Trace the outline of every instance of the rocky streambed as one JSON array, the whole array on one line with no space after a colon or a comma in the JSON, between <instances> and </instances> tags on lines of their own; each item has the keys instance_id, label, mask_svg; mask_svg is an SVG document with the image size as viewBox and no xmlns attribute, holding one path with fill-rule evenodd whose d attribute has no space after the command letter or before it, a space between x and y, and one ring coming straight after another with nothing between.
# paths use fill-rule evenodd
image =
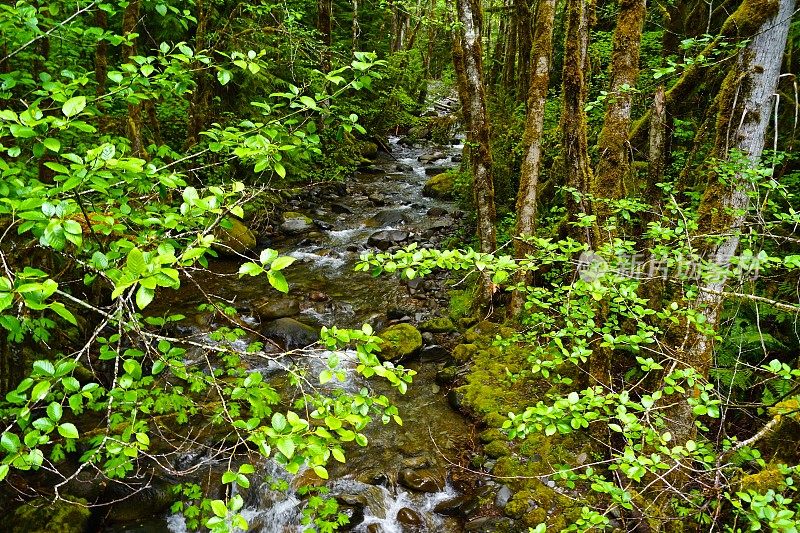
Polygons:
<instances>
[{"instance_id":1,"label":"rocky streambed","mask_svg":"<svg viewBox=\"0 0 800 533\"><path fill-rule=\"evenodd\" d=\"M420 247L433 247L454 236L462 215L452 201L452 178L442 173L458 164L463 146L459 140L444 146L414 145L393 137L389 144L392 153L379 153L347 184L330 184L311 188L288 202L251 252L270 247L298 259L286 272L290 285L289 295L281 296L261 278L238 278L239 260L216 261L213 274L199 281L205 291L236 306L247 324L283 347L294 348L313 343L321 326L359 327L367 322L377 331L411 329L421 331L413 356L403 364L418 371L406 396L375 380L369 382L375 393L386 395L398 406L404 425L374 423L365 431L370 446L347 450L347 464L331 466L327 488L350 518L347 530L370 533L412 531L464 532L466 520L478 512L479 502L475 479L454 465L468 463L474 435L473 426L448 404L448 395L455 371L449 350L460 341L454 325L462 315L457 302L466 298L435 276L405 283L388 276L377 278L352 270L364 250L393 250L415 241ZM244 512L254 532L301 531L303 499L294 488L308 482L322 482L306 471L292 477L276 464L268 461L254 479L263 481L242 492L246 503ZM184 328L183 335L206 336L221 322L196 310L206 297L187 284L170 311L185 314L194 325ZM119 525L114 531L186 531L186 524L180 514L168 514L163 517ZM352 376L338 387L359 389L367 383ZM187 454L187 464L204 461L202 454ZM264 377L279 378L277 369L263 368Z\"/></svg>"}]
</instances>

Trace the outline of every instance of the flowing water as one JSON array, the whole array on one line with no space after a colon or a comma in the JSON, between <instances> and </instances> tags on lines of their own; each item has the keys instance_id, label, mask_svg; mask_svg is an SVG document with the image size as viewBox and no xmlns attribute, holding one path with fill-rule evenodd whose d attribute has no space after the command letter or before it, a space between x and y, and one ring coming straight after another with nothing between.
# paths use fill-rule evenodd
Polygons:
<instances>
[{"instance_id":1,"label":"flowing water","mask_svg":"<svg viewBox=\"0 0 800 533\"><path fill-rule=\"evenodd\" d=\"M345 189L296 201L292 209L314 218L318 229L300 235L276 238L267 245L298 259L286 272L290 283L290 296L300 301L299 320L317 325L357 327L366 322L378 329L388 323L387 315L417 321L431 317L436 306L445 304L441 289L438 300L420 284L412 288L388 276L377 278L352 271L370 236L381 230L401 230L410 233L409 240L427 244L453 232L458 214L451 203L424 197L421 190L429 175L442 168L456 166L452 156L462 153L460 140L449 146L406 146L393 137L390 141L391 155L382 154L374 164L358 173ZM435 505L459 495L451 480L452 464L464 451L471 429L467 422L447 405L446 391L434 382L438 364L429 360L407 365L419 372L405 396L376 381L369 381L375 393L386 394L398 407L405 425L373 423L366 431L369 447L347 449L347 464L330 466L329 493L348 503L353 515L350 530L367 533L413 531L461 532L460 520L434 513ZM303 499L292 490L293 478L278 465L270 461L262 466L258 478L268 480L246 492L244 513L253 531L272 532L302 531L300 524ZM214 295L232 302L239 309L254 308L258 301L275 297L275 291L261 278L237 278L238 262L220 262L215 265L218 276L202 281ZM407 489L397 479L404 467L426 472L447 482L442 490L428 494ZM182 516L173 515L144 529L131 526L127 531L186 531ZM181 293L181 309L171 309L188 315L204 298L189 289ZM408 512L420 522L415 528L399 523L397 516ZM365 385L365 381L351 376L341 387L355 389ZM439 151L440 159L423 163L418 158ZM274 480L283 480L290 489L275 489ZM262 368L266 375L277 376L279 369ZM247 322L258 328L256 317L244 317Z\"/></svg>"}]
</instances>

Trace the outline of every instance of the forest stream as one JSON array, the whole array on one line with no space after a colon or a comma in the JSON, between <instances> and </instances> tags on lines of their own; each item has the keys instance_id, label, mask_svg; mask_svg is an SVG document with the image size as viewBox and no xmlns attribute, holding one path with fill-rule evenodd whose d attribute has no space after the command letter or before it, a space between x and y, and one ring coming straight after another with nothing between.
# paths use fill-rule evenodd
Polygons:
<instances>
[{"instance_id":1,"label":"forest stream","mask_svg":"<svg viewBox=\"0 0 800 533\"><path fill-rule=\"evenodd\" d=\"M432 317L436 309L447 305L446 290L434 281L401 282L394 278L354 272L355 263L362 251L411 241L427 247L454 232L460 212L449 202L423 196L423 186L430 176L457 165L463 145L459 137L447 146L409 145L392 136L389 145L391 153L380 153L374 163L362 168L346 187L313 191L290 207L314 219L314 230L276 237L269 245L298 260L287 273L290 284L289 296L275 304L270 316L287 315L265 325L256 311L242 318L255 329L267 330L289 348L304 345L308 330L293 331L298 325L356 327L368 322L377 331L390 324L402 322L419 323ZM344 383L333 381L335 387L357 390L365 385L390 398L398 407L404 425L372 423L364 432L369 439L369 448L349 448L346 464L332 466L328 488L351 516L352 531L392 533L412 525L418 531L462 532L461 520L434 512L435 506L455 500L461 495L451 467L465 450L471 432L470 423L448 405L446 388L436 383L436 375L448 357L447 349L437 343L437 335L426 332L421 357L406 365L418 372L405 396L378 380L367 381L351 372ZM261 465L261 485L254 484L245 496L245 515L253 532L301 531L302 499L293 489L312 472L303 470L294 478L274 462ZM202 284L208 293L235 303L236 308L263 309L263 301L275 301L277 295L264 278L238 278L238 261L219 261ZM187 531L182 514L172 514L156 521L121 526L114 531ZM197 323L204 321L196 309L205 299L187 284L170 311L183 313ZM196 325L183 331L183 335L204 337L208 328ZM280 382L280 368L253 368ZM202 452L186 455L186 465L204 460ZM274 489L275 481L288 481L289 490Z\"/></svg>"}]
</instances>

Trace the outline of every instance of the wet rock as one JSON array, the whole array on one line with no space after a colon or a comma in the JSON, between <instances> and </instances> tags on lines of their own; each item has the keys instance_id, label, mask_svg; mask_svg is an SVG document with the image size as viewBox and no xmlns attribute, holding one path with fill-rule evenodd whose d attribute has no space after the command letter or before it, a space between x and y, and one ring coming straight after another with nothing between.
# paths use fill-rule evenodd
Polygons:
<instances>
[{"instance_id":1,"label":"wet rock","mask_svg":"<svg viewBox=\"0 0 800 533\"><path fill-rule=\"evenodd\" d=\"M8 530L12 533L82 533L87 530L87 526L91 513L85 500L65 496L63 500L54 501L43 497L37 498L16 509L12 517L6 517Z\"/></svg>"},{"instance_id":2,"label":"wet rock","mask_svg":"<svg viewBox=\"0 0 800 533\"><path fill-rule=\"evenodd\" d=\"M447 399L448 403L453 409L458 410L462 408L464 400L464 393L457 389L453 389L447 393Z\"/></svg>"},{"instance_id":3,"label":"wet rock","mask_svg":"<svg viewBox=\"0 0 800 533\"><path fill-rule=\"evenodd\" d=\"M316 219L314 219L313 222L318 228L323 230L326 231L333 229L333 225L324 221Z\"/></svg>"},{"instance_id":4,"label":"wet rock","mask_svg":"<svg viewBox=\"0 0 800 533\"><path fill-rule=\"evenodd\" d=\"M422 337L420 331L410 324L404 323L391 326L378 333L378 335L383 341L380 343L381 351L379 355L382 359L394 362L405 361L418 353L422 346Z\"/></svg>"},{"instance_id":5,"label":"wet rock","mask_svg":"<svg viewBox=\"0 0 800 533\"><path fill-rule=\"evenodd\" d=\"M407 164L400 163L396 165L395 164L395 169L399 172L408 173L406 172L410 172L414 171L412 166Z\"/></svg>"},{"instance_id":6,"label":"wet rock","mask_svg":"<svg viewBox=\"0 0 800 533\"><path fill-rule=\"evenodd\" d=\"M436 317L428 320L420 324L419 329L422 331L436 333L447 333L457 331L451 319L444 317Z\"/></svg>"},{"instance_id":7,"label":"wet rock","mask_svg":"<svg viewBox=\"0 0 800 533\"><path fill-rule=\"evenodd\" d=\"M494 502L495 506L501 509L505 508L508 503L513 495L512 490L506 485L501 486L496 495Z\"/></svg>"},{"instance_id":8,"label":"wet rock","mask_svg":"<svg viewBox=\"0 0 800 533\"><path fill-rule=\"evenodd\" d=\"M325 302L330 300L330 296L321 291L311 291L308 296L309 300L316 302Z\"/></svg>"},{"instance_id":9,"label":"wet rock","mask_svg":"<svg viewBox=\"0 0 800 533\"><path fill-rule=\"evenodd\" d=\"M296 234L305 233L313 230L315 226L312 219L300 213L292 211L288 211L283 214L284 221L280 227L281 231L287 234Z\"/></svg>"},{"instance_id":10,"label":"wet rock","mask_svg":"<svg viewBox=\"0 0 800 533\"><path fill-rule=\"evenodd\" d=\"M474 513L477 509L479 505L478 499L473 496L466 495L462 495L451 499L440 502L434 508L434 512L442 515L466 517Z\"/></svg>"},{"instance_id":11,"label":"wet rock","mask_svg":"<svg viewBox=\"0 0 800 533\"><path fill-rule=\"evenodd\" d=\"M420 353L420 360L425 363L445 361L449 356L449 352L441 346L437 345L430 345L423 348Z\"/></svg>"},{"instance_id":12,"label":"wet rock","mask_svg":"<svg viewBox=\"0 0 800 533\"><path fill-rule=\"evenodd\" d=\"M325 484L325 480L316 475L313 469L308 468L295 476L292 480L291 485L294 490L296 490L302 487L318 487Z\"/></svg>"},{"instance_id":13,"label":"wet rock","mask_svg":"<svg viewBox=\"0 0 800 533\"><path fill-rule=\"evenodd\" d=\"M372 194L367 197L369 202L378 207L383 206L386 204L386 200L384 196L382 195L376 194Z\"/></svg>"},{"instance_id":14,"label":"wet rock","mask_svg":"<svg viewBox=\"0 0 800 533\"><path fill-rule=\"evenodd\" d=\"M352 209L345 205L340 203L330 203L330 208L333 213L340 214L351 214L353 213Z\"/></svg>"},{"instance_id":15,"label":"wet rock","mask_svg":"<svg viewBox=\"0 0 800 533\"><path fill-rule=\"evenodd\" d=\"M267 299L257 302L253 306L253 312L263 321L295 316L300 313L300 306L298 300L287 298L281 298L279 299Z\"/></svg>"},{"instance_id":16,"label":"wet rock","mask_svg":"<svg viewBox=\"0 0 800 533\"><path fill-rule=\"evenodd\" d=\"M507 532L516 531L521 531L512 519L505 517L481 517L469 521L464 525L464 532L489 533Z\"/></svg>"},{"instance_id":17,"label":"wet rock","mask_svg":"<svg viewBox=\"0 0 800 533\"><path fill-rule=\"evenodd\" d=\"M255 235L247 226L237 219L228 219L231 225L231 228L226 228L221 225L214 231L215 241L213 248L223 255L231 255L242 254L255 248L257 244Z\"/></svg>"},{"instance_id":18,"label":"wet rock","mask_svg":"<svg viewBox=\"0 0 800 533\"><path fill-rule=\"evenodd\" d=\"M381 250L387 250L394 245L407 240L410 234L406 231L400 230L382 230L372 234L368 240L368 245L376 247Z\"/></svg>"},{"instance_id":19,"label":"wet rock","mask_svg":"<svg viewBox=\"0 0 800 533\"><path fill-rule=\"evenodd\" d=\"M443 152L438 151L430 153L421 155L416 159L420 162L424 164L428 164L440 160L444 159L448 156Z\"/></svg>"},{"instance_id":20,"label":"wet rock","mask_svg":"<svg viewBox=\"0 0 800 533\"><path fill-rule=\"evenodd\" d=\"M435 378L436 382L442 385L447 385L452 383L456 380L458 373L457 367L453 366L446 366L437 372L437 373Z\"/></svg>"},{"instance_id":21,"label":"wet rock","mask_svg":"<svg viewBox=\"0 0 800 533\"><path fill-rule=\"evenodd\" d=\"M416 528L422 525L423 523L421 516L415 511L407 507L403 507L397 512L396 519L399 523L405 526Z\"/></svg>"},{"instance_id":22,"label":"wet rock","mask_svg":"<svg viewBox=\"0 0 800 533\"><path fill-rule=\"evenodd\" d=\"M316 343L319 339L319 333L318 329L300 322L291 318L280 318L266 324L262 331L264 335L278 342L288 349L299 348L307 346Z\"/></svg>"},{"instance_id":23,"label":"wet rock","mask_svg":"<svg viewBox=\"0 0 800 533\"><path fill-rule=\"evenodd\" d=\"M366 529L367 533L383 533L383 529L379 524L373 523L374 524L369 524Z\"/></svg>"},{"instance_id":24,"label":"wet rock","mask_svg":"<svg viewBox=\"0 0 800 533\"><path fill-rule=\"evenodd\" d=\"M451 156L451 161L455 163L459 163L463 160L463 156L460 152L459 154L455 154Z\"/></svg>"},{"instance_id":25,"label":"wet rock","mask_svg":"<svg viewBox=\"0 0 800 533\"><path fill-rule=\"evenodd\" d=\"M359 167L359 173L367 175L375 175L384 173L383 169L377 166L373 165L367 165L369 166Z\"/></svg>"},{"instance_id":26,"label":"wet rock","mask_svg":"<svg viewBox=\"0 0 800 533\"><path fill-rule=\"evenodd\" d=\"M345 491L332 495L341 503L351 506L364 508L368 508L373 516L382 519L386 518L386 503L385 494L386 490L380 487L368 484L359 483L355 483L356 486L351 486Z\"/></svg>"},{"instance_id":27,"label":"wet rock","mask_svg":"<svg viewBox=\"0 0 800 533\"><path fill-rule=\"evenodd\" d=\"M429 345L434 343L434 335L430 332L423 332L422 334L423 342L425 345Z\"/></svg>"},{"instance_id":28,"label":"wet rock","mask_svg":"<svg viewBox=\"0 0 800 533\"><path fill-rule=\"evenodd\" d=\"M427 215L431 217L439 217L444 216L448 214L448 212L446 209L439 207L432 207L427 211Z\"/></svg>"},{"instance_id":29,"label":"wet rock","mask_svg":"<svg viewBox=\"0 0 800 533\"><path fill-rule=\"evenodd\" d=\"M453 174L444 172L435 175L428 180L423 187L423 195L429 197L440 199L448 200L453 198L453 192L455 185L455 177Z\"/></svg>"},{"instance_id":30,"label":"wet rock","mask_svg":"<svg viewBox=\"0 0 800 533\"><path fill-rule=\"evenodd\" d=\"M426 176L435 176L447 172L451 168L444 166L430 166L425 169Z\"/></svg>"},{"instance_id":31,"label":"wet rock","mask_svg":"<svg viewBox=\"0 0 800 533\"><path fill-rule=\"evenodd\" d=\"M158 514L167 510L174 500L174 495L172 491L172 485L163 479L155 478L146 486L133 492L135 489L126 483L116 482L110 484L104 496L105 499L116 502L107 510L106 521L111 522L130 522Z\"/></svg>"},{"instance_id":32,"label":"wet rock","mask_svg":"<svg viewBox=\"0 0 800 533\"><path fill-rule=\"evenodd\" d=\"M395 226L404 224L408 222L408 216L406 212L402 210L392 209L387 209L379 212L364 222L367 227L376 227Z\"/></svg>"},{"instance_id":33,"label":"wet rock","mask_svg":"<svg viewBox=\"0 0 800 533\"><path fill-rule=\"evenodd\" d=\"M443 474L430 469L422 469L418 470L410 469L402 469L398 476L398 482L406 488L420 492L438 492L444 489L445 483Z\"/></svg>"}]
</instances>

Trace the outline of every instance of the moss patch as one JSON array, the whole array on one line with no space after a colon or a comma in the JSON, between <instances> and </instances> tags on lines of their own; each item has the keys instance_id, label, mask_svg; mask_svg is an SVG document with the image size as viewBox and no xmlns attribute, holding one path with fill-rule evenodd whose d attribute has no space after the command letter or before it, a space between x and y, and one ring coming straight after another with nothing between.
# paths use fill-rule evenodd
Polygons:
<instances>
[{"instance_id":1,"label":"moss patch","mask_svg":"<svg viewBox=\"0 0 800 533\"><path fill-rule=\"evenodd\" d=\"M438 174L430 178L423 187L423 195L429 197L448 200L453 198L454 194L455 180L455 175L446 171L445 173Z\"/></svg>"},{"instance_id":2,"label":"moss patch","mask_svg":"<svg viewBox=\"0 0 800 533\"><path fill-rule=\"evenodd\" d=\"M377 335L383 340L380 344L381 351L379 355L385 360L396 361L400 361L408 358L416 354L422 348L422 337L420 332L413 326L406 323L390 326Z\"/></svg>"},{"instance_id":3,"label":"moss patch","mask_svg":"<svg viewBox=\"0 0 800 533\"><path fill-rule=\"evenodd\" d=\"M256 238L254 234L247 226L237 219L227 219L231 227L227 228L221 226L216 229L214 233L216 240L213 248L223 254L241 254L255 248L257 244Z\"/></svg>"},{"instance_id":4,"label":"moss patch","mask_svg":"<svg viewBox=\"0 0 800 533\"><path fill-rule=\"evenodd\" d=\"M451 319L446 317L438 317L427 320L421 323L419 327L421 331L436 333L447 333L457 331Z\"/></svg>"},{"instance_id":5,"label":"moss patch","mask_svg":"<svg viewBox=\"0 0 800 533\"><path fill-rule=\"evenodd\" d=\"M15 510L11 529L12 533L81 533L85 531L91 513L87 506L86 500L80 499L73 499L73 501L61 500L54 502L44 498L37 498Z\"/></svg>"}]
</instances>

